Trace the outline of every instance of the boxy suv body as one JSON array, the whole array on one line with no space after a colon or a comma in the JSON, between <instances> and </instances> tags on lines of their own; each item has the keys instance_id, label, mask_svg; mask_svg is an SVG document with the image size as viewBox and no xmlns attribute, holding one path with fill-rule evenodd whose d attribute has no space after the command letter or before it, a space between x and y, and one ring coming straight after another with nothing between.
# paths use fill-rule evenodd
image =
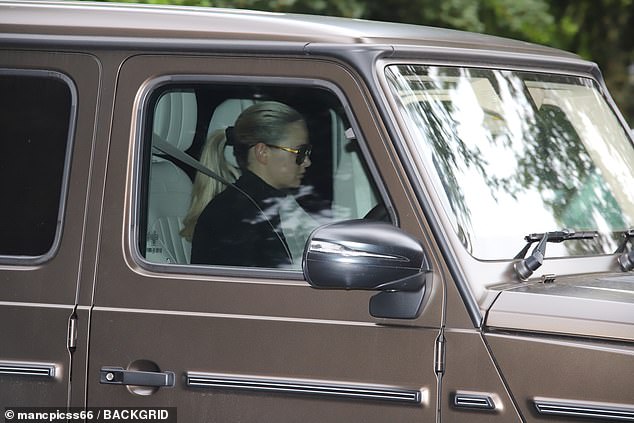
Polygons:
<instances>
[{"instance_id":1,"label":"boxy suv body","mask_svg":"<svg viewBox=\"0 0 634 423\"><path fill-rule=\"evenodd\" d=\"M3 202L0 212L0 406L102 407L177 407L179 421L359 421L634 421L634 277L631 273L634 214L634 145L624 121L612 102L596 66L571 54L512 40L439 29L332 18L227 10L100 4L0 2L0 171ZM289 104L304 116L312 146L311 165L293 199L300 206L299 247L288 247L292 266L270 269L238 260L232 265L190 264L191 243L181 234L197 176L207 171L200 156L208 139L232 125L245 108L269 99Z\"/></svg>"}]
</instances>

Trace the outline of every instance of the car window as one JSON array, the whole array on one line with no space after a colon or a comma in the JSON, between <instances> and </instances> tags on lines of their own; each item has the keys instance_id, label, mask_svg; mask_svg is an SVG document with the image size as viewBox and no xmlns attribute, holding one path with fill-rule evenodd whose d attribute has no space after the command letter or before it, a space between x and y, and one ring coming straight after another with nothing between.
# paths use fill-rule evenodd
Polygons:
<instances>
[{"instance_id":1,"label":"car window","mask_svg":"<svg viewBox=\"0 0 634 423\"><path fill-rule=\"evenodd\" d=\"M548 257L563 257L614 253L622 241L622 235L634 223L634 198L630 188L634 183L634 151L630 140L594 81L582 77L531 72L415 65L393 65L387 67L386 76L417 151L432 179L455 232L469 253L480 260L511 260L523 254L530 234L560 231L590 235L569 242L550 243Z\"/></svg>"},{"instance_id":2,"label":"car window","mask_svg":"<svg viewBox=\"0 0 634 423\"><path fill-rule=\"evenodd\" d=\"M389 220L366 165L351 121L339 97L329 89L314 86L259 84L174 83L156 88L148 97L145 112L143 185L140 218L139 249L149 262L159 263L230 266L253 268L300 269L304 243L313 229L321 225L342 220L368 218Z\"/></svg>"},{"instance_id":3,"label":"car window","mask_svg":"<svg viewBox=\"0 0 634 423\"><path fill-rule=\"evenodd\" d=\"M0 211L0 255L5 262L18 258L36 259L52 253L60 236L63 208L64 189L72 127L71 122L73 118L73 92L67 78L54 72L44 71L32 71L0 70L0 160L0 177L3 202Z\"/></svg>"}]
</instances>

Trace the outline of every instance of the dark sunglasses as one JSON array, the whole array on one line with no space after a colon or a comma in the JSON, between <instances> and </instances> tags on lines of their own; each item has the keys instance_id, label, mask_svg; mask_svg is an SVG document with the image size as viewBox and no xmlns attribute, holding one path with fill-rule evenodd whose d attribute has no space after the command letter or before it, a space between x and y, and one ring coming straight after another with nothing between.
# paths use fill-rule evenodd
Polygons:
<instances>
[{"instance_id":1,"label":"dark sunglasses","mask_svg":"<svg viewBox=\"0 0 634 423\"><path fill-rule=\"evenodd\" d=\"M296 148L275 145L273 144L264 144L270 147L282 150L296 155L296 159L295 161L297 165L303 164L307 156L309 158L312 151L312 145L308 144L304 144Z\"/></svg>"}]
</instances>

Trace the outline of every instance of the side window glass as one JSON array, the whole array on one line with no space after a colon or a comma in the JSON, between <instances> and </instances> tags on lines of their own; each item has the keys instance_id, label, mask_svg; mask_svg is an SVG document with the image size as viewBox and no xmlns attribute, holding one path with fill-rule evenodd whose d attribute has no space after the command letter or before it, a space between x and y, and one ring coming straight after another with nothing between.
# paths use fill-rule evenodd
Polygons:
<instances>
[{"instance_id":1,"label":"side window glass","mask_svg":"<svg viewBox=\"0 0 634 423\"><path fill-rule=\"evenodd\" d=\"M139 249L148 261L156 263L186 264L300 270L303 247L309 235L317 226L336 221L362 218L389 219L368 171L350 121L338 96L324 88L295 86L202 84L163 85L151 93L145 106L145 147L140 219Z\"/></svg>"},{"instance_id":2,"label":"side window glass","mask_svg":"<svg viewBox=\"0 0 634 423\"><path fill-rule=\"evenodd\" d=\"M69 83L61 76L51 72L0 70L0 162L0 173L2 200L0 212L0 256L10 261L19 258L33 259L52 254L61 235L60 231L63 211L64 191L73 109L73 96Z\"/></svg>"}]
</instances>

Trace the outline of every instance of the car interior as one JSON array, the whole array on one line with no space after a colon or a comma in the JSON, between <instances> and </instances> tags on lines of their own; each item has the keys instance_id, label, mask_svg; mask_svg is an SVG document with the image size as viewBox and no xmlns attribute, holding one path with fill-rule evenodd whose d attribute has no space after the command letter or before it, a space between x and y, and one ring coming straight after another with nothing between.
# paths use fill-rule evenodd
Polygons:
<instances>
[{"instance_id":1,"label":"car interior","mask_svg":"<svg viewBox=\"0 0 634 423\"><path fill-rule=\"evenodd\" d=\"M388 220L362 155L355 135L340 99L332 91L322 88L281 85L229 85L204 83L163 85L150 95L146 110L144 138L155 142L145 142L140 201L141 209L139 227L144 229L138 235L140 250L148 261L158 263L189 264L191 245L180 233L191 201L193 183L197 170L183 161L156 148L157 140L165 142L197 160L208 137L216 131L225 129L233 124L242 111L258 101L273 100L285 103L299 111L306 121L312 146L311 165L307 170L302 184L295 196L302 208L322 223L367 217ZM225 148L225 158L237 168L230 145Z\"/></svg>"}]
</instances>

